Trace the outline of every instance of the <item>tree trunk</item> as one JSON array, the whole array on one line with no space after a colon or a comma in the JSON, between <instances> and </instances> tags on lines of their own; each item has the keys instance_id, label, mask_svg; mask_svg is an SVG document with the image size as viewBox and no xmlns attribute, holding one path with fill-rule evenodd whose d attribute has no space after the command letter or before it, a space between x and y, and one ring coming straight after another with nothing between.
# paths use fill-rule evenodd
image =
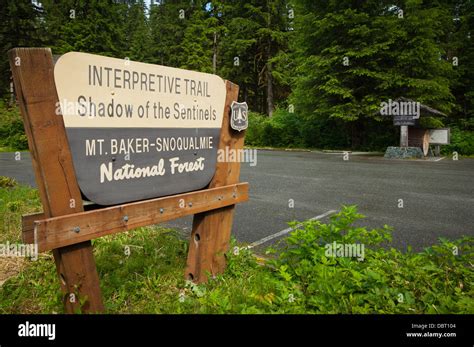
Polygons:
<instances>
[{"instance_id":1,"label":"tree trunk","mask_svg":"<svg viewBox=\"0 0 474 347\"><path fill-rule=\"evenodd\" d=\"M274 109L274 104L273 85L273 78L271 70L271 64L267 62L267 101L268 117L272 117Z\"/></svg>"},{"instance_id":2,"label":"tree trunk","mask_svg":"<svg viewBox=\"0 0 474 347\"><path fill-rule=\"evenodd\" d=\"M213 50L213 73L216 74L217 72L217 34L218 33L214 32Z\"/></svg>"}]
</instances>

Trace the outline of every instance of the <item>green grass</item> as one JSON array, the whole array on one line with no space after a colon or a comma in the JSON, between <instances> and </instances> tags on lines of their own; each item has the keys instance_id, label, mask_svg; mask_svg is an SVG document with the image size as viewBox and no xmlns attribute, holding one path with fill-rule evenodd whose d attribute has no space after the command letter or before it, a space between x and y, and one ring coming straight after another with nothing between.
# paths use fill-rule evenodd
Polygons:
<instances>
[{"instance_id":1,"label":"green grass","mask_svg":"<svg viewBox=\"0 0 474 347\"><path fill-rule=\"evenodd\" d=\"M244 313L474 313L474 238L464 238L455 242L445 241L421 253L403 252L393 249L374 247L367 251L363 262L346 258L328 258L319 242L336 240L350 242L363 242L371 247L389 239L389 228L367 230L351 224L360 218L354 207L345 208L327 224L305 223L301 230L291 233L288 245L279 247L263 267L250 250L240 248L234 239L230 248L239 252L229 252L226 272L202 285L196 285L184 279L188 242L182 232L157 226L142 228L93 240L94 250L106 313L206 313L213 314ZM41 254L37 261L25 260L23 266L0 287L0 313L63 313L62 296L51 253ZM20 238L20 215L38 210L40 205L37 192L31 188L15 185L8 188L0 188L0 212L11 220L2 234L2 241L18 242ZM459 255L453 256L452 249L455 245L459 250ZM402 293L404 302L396 301ZM0 257L0 265L7 260ZM344 235L340 234L342 229L348 232Z\"/></svg>"},{"instance_id":2,"label":"green grass","mask_svg":"<svg viewBox=\"0 0 474 347\"><path fill-rule=\"evenodd\" d=\"M0 242L4 243L5 241L15 242L19 242L21 239L20 229L21 231L21 215L42 211L39 195L37 190L27 186L17 184L15 180L4 176L0 176Z\"/></svg>"},{"instance_id":3,"label":"green grass","mask_svg":"<svg viewBox=\"0 0 474 347\"><path fill-rule=\"evenodd\" d=\"M267 311L275 292L274 281L270 278L267 270L257 264L250 254L242 254L230 260L226 274L211 280L208 284L198 286L184 280L184 272L187 253L187 243L175 230L156 228L142 228L129 232L94 240L94 249L106 311L110 313L247 313ZM54 313L63 312L60 289L51 255L43 255L36 261L30 261L23 271L6 282L0 290L0 313ZM125 246L130 247L130 256L125 255Z\"/></svg>"},{"instance_id":4,"label":"green grass","mask_svg":"<svg viewBox=\"0 0 474 347\"><path fill-rule=\"evenodd\" d=\"M196 286L184 280L184 274L188 242L178 231L154 226L92 240L103 293L107 313L239 313L263 310L268 304L268 295L272 296L272 282L266 270L256 262L253 256L247 251L241 251L238 257L229 254L229 264L226 274L213 279L205 286ZM0 313L62 313L62 297L51 252L39 256L38 261L26 260L26 266L15 276L7 280L0 288ZM2 220L1 243L10 242L20 242L21 215L41 210L37 190L25 186L13 184L11 188L0 188L0 215ZM127 248L131 251L127 257L125 252ZM0 178L0 183L8 181Z\"/></svg>"}]
</instances>

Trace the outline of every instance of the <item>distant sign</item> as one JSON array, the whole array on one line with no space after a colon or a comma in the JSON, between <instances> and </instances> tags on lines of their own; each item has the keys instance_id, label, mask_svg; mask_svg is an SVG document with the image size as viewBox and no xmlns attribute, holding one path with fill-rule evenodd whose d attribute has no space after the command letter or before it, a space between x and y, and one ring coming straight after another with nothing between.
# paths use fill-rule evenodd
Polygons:
<instances>
[{"instance_id":1,"label":"distant sign","mask_svg":"<svg viewBox=\"0 0 474 347\"><path fill-rule=\"evenodd\" d=\"M394 126L413 126L416 124L416 120L413 116L407 115L395 115L397 116L393 116L393 122Z\"/></svg>"},{"instance_id":2,"label":"distant sign","mask_svg":"<svg viewBox=\"0 0 474 347\"><path fill-rule=\"evenodd\" d=\"M82 53L71 52L60 57L55 66L54 75L60 103L57 111L63 115L79 186L86 198L101 205L110 205L202 189L209 183L215 172L218 148L226 95L225 81L215 75Z\"/></svg>"},{"instance_id":3,"label":"distant sign","mask_svg":"<svg viewBox=\"0 0 474 347\"><path fill-rule=\"evenodd\" d=\"M448 128L443 128L441 129L430 129L429 132L429 143L432 144L437 144L442 145L449 144L450 142L450 129Z\"/></svg>"}]
</instances>

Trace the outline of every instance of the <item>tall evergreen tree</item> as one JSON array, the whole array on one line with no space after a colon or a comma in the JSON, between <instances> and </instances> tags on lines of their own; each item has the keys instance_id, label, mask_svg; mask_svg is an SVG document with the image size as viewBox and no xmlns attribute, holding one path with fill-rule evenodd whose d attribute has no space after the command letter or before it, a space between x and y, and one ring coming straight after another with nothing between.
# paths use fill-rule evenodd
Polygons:
<instances>
[{"instance_id":1,"label":"tall evergreen tree","mask_svg":"<svg viewBox=\"0 0 474 347\"><path fill-rule=\"evenodd\" d=\"M43 0L42 2L45 13L44 24L49 35L48 40L50 45L53 49L54 53L61 54L71 51L81 51L100 54L110 56L123 57L123 43L125 39L123 35L122 25L123 13L120 12L123 7L118 6L117 3L111 0L66 0L59 2L52 0Z\"/></svg>"},{"instance_id":2,"label":"tall evergreen tree","mask_svg":"<svg viewBox=\"0 0 474 347\"><path fill-rule=\"evenodd\" d=\"M185 58L181 46L184 39L184 34L193 10L189 0L162 0L154 2L150 9L150 22L152 41L152 59L154 63L175 67L181 67L185 62Z\"/></svg>"},{"instance_id":3,"label":"tall evergreen tree","mask_svg":"<svg viewBox=\"0 0 474 347\"><path fill-rule=\"evenodd\" d=\"M466 126L474 131L474 2L469 0L453 0L444 3L453 18L453 23L452 30L443 42L446 48L447 53L445 58L452 63L457 74L457 78L453 84L453 94L455 95L457 103L456 114L456 119L463 119L467 122Z\"/></svg>"},{"instance_id":4,"label":"tall evergreen tree","mask_svg":"<svg viewBox=\"0 0 474 347\"><path fill-rule=\"evenodd\" d=\"M280 90L282 89L281 80L274 78L274 67L276 57L287 49L288 20L287 1L283 0L261 0L243 1L237 0L232 2L226 2L221 5L223 22L226 29L225 34L220 43L221 58L219 71L223 76L236 82L241 86L242 98L248 102L253 110L271 115L275 105L275 96L285 95Z\"/></svg>"},{"instance_id":5,"label":"tall evergreen tree","mask_svg":"<svg viewBox=\"0 0 474 347\"><path fill-rule=\"evenodd\" d=\"M14 47L29 47L41 45L44 33L41 29L41 24L40 20L42 9L35 3L30 0L2 0L0 7L0 22L2 23L0 27L0 97L8 92L10 85L10 78L11 74L8 59L7 52Z\"/></svg>"},{"instance_id":6,"label":"tall evergreen tree","mask_svg":"<svg viewBox=\"0 0 474 347\"><path fill-rule=\"evenodd\" d=\"M213 51L214 34L217 30L218 20L210 15L206 8L206 4L202 3L201 1L197 0L194 4L193 10L190 15L190 18L185 29L183 40L181 44L183 59L180 67L187 69L210 73L213 72Z\"/></svg>"},{"instance_id":7,"label":"tall evergreen tree","mask_svg":"<svg viewBox=\"0 0 474 347\"><path fill-rule=\"evenodd\" d=\"M296 7L294 51L297 68L292 98L299 112L310 118L337 118L350 122L352 126L357 126L357 120L373 116L379 109L380 102L403 96L428 104L448 113L453 108L453 96L449 88L450 78L453 74L452 65L442 58L443 51L439 44L440 38L444 36L452 19L444 8L436 5L428 6L420 1L385 1L378 0L358 1L354 0L326 1L295 0ZM359 138L355 130L352 144L356 146Z\"/></svg>"},{"instance_id":8,"label":"tall evergreen tree","mask_svg":"<svg viewBox=\"0 0 474 347\"><path fill-rule=\"evenodd\" d=\"M147 9L143 0L136 1L131 1L127 4L125 4L124 15L125 15L123 27L125 31L124 35L125 37L125 56L132 60L146 62L152 61L152 46L151 31L148 18L146 16Z\"/></svg>"}]
</instances>

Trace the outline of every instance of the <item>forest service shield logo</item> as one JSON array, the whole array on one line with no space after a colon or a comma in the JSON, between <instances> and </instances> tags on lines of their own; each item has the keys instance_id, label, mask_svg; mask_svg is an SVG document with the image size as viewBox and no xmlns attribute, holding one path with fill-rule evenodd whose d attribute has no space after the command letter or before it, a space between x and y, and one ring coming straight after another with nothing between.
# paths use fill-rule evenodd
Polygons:
<instances>
[{"instance_id":1,"label":"forest service shield logo","mask_svg":"<svg viewBox=\"0 0 474 347\"><path fill-rule=\"evenodd\" d=\"M230 122L231 128L235 130L240 131L247 129L248 125L248 106L246 102L240 103L233 101L231 105L231 117Z\"/></svg>"}]
</instances>

